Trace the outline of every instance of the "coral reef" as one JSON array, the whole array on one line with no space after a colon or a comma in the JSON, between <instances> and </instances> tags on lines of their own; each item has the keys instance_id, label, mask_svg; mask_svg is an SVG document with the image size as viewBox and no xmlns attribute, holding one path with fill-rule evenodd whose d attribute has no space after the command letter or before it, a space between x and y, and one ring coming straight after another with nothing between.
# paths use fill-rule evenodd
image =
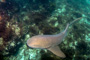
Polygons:
<instances>
[{"instance_id":1,"label":"coral reef","mask_svg":"<svg viewBox=\"0 0 90 60\"><path fill-rule=\"evenodd\" d=\"M14 21L12 22L12 17L14 12L15 13L17 11L13 9L17 9L15 8L16 6L15 5L12 5L13 3L10 2L2 3L0 2L1 4L0 4L0 52L2 55L9 55L12 54L13 52L10 51L14 49L19 41L16 40L15 42L15 39L19 39L20 38L20 36L18 36L20 32L20 30L21 29L20 26L18 26L18 24L15 23L16 21ZM10 5L7 4L11 3ZM12 9L10 9L11 7ZM9 7L8 6L9 6ZM13 23L14 23L14 24Z\"/></svg>"}]
</instances>

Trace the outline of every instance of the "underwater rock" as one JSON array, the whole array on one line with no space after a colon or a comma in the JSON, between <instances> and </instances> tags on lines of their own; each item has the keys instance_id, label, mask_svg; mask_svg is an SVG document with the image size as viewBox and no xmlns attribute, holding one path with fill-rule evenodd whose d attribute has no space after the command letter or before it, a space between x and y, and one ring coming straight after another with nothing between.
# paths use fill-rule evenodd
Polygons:
<instances>
[{"instance_id":1,"label":"underwater rock","mask_svg":"<svg viewBox=\"0 0 90 60\"><path fill-rule=\"evenodd\" d=\"M29 48L25 45L23 45L20 49L19 47L19 50L16 55L15 53L15 56L13 55L7 58L9 60L40 60L41 58L40 50L27 49Z\"/></svg>"},{"instance_id":2,"label":"underwater rock","mask_svg":"<svg viewBox=\"0 0 90 60\"><path fill-rule=\"evenodd\" d=\"M43 34L54 34L58 33L63 30L67 23L68 23L74 19L78 17L80 17L88 10L90 10L89 7L86 7L87 5L84 0L84 1L79 0L77 1L72 0L68 1L64 0L44 0L46 1L40 0L21 0L6 0L6 3L2 3L0 2L0 36L0 58L3 60L81 60L89 60L90 58L89 59L90 54L87 53L90 53L90 48L89 50L90 45L90 41L86 42L84 41L89 40L89 33L87 32L90 32L89 25L89 18L84 19L78 23L77 23L71 27L70 28L69 32L70 32L66 39L62 42L60 46L62 51L66 54L66 58L64 59L58 57L54 55L50 52L47 55L46 53L48 52L41 52L41 50L31 49L26 46L26 40L34 35ZM85 16L89 16L90 14L86 15L85 13ZM86 4L86 6L84 6L85 4ZM83 22L86 21L88 22Z\"/></svg>"},{"instance_id":3,"label":"underwater rock","mask_svg":"<svg viewBox=\"0 0 90 60\"><path fill-rule=\"evenodd\" d=\"M0 42L2 43L0 44L0 54L2 54L2 55L9 55L12 54L13 52L11 53L10 49L11 50L14 49L19 41L16 40L14 39L19 39L20 38L20 36L18 37L18 35L20 34L20 27L18 26L18 29L17 26L15 27L12 26L16 24L13 24L13 22L11 22L11 18L13 17L11 16L9 11L11 11L11 10L9 10L9 9L5 10L5 8L8 8L6 7L7 5L5 6L3 5L2 4L5 4L5 3L1 3L1 5L0 5ZM16 30L16 28L19 30ZM15 30L13 28L15 28ZM14 42L13 44L12 42ZM3 8L3 7L5 7ZM12 12L12 13L14 13ZM10 7L10 6L9 6ZM17 24L18 25L18 24Z\"/></svg>"}]
</instances>

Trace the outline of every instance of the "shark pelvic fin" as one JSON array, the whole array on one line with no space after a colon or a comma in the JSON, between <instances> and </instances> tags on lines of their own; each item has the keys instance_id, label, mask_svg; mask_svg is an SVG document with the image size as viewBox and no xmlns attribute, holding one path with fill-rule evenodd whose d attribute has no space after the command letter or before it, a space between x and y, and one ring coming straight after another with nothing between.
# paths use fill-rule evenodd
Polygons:
<instances>
[{"instance_id":1,"label":"shark pelvic fin","mask_svg":"<svg viewBox=\"0 0 90 60\"><path fill-rule=\"evenodd\" d=\"M54 54L60 57L65 58L66 57L64 53L60 50L59 46L55 46L48 49L48 50L52 52Z\"/></svg>"}]
</instances>

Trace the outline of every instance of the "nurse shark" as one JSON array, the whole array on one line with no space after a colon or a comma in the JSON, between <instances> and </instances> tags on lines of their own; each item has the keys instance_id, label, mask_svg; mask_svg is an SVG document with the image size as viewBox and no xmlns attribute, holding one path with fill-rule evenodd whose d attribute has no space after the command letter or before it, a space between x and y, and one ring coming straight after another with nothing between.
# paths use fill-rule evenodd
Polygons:
<instances>
[{"instance_id":1,"label":"nurse shark","mask_svg":"<svg viewBox=\"0 0 90 60\"><path fill-rule=\"evenodd\" d=\"M50 51L57 56L62 57L60 58L65 58L66 56L60 49L58 45L63 41L67 34L67 31L70 25L77 21L81 19L83 17L79 17L81 18L78 18L74 20L70 23L68 23L66 27L63 31L58 34L52 35L37 35L32 37L27 40L27 45L31 48L44 49L46 49Z\"/></svg>"}]
</instances>

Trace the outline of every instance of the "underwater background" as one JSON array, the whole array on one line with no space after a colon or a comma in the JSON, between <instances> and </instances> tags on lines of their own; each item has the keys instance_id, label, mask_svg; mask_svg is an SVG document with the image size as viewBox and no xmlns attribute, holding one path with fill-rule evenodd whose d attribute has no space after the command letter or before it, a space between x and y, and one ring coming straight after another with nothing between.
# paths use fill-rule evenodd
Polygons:
<instances>
[{"instance_id":1,"label":"underwater background","mask_svg":"<svg viewBox=\"0 0 90 60\"><path fill-rule=\"evenodd\" d=\"M0 60L90 60L90 0L0 0ZM55 55L49 51L42 49L44 50L38 49L31 49L26 45L26 41L31 37L36 35L47 34L51 35L60 33L64 29L65 29L67 23L68 23L79 17L84 17L79 21L78 21L71 26L70 27L68 30L68 32L67 36L64 40L59 46L64 53L65 53L66 57L66 58L63 59Z\"/></svg>"}]
</instances>

